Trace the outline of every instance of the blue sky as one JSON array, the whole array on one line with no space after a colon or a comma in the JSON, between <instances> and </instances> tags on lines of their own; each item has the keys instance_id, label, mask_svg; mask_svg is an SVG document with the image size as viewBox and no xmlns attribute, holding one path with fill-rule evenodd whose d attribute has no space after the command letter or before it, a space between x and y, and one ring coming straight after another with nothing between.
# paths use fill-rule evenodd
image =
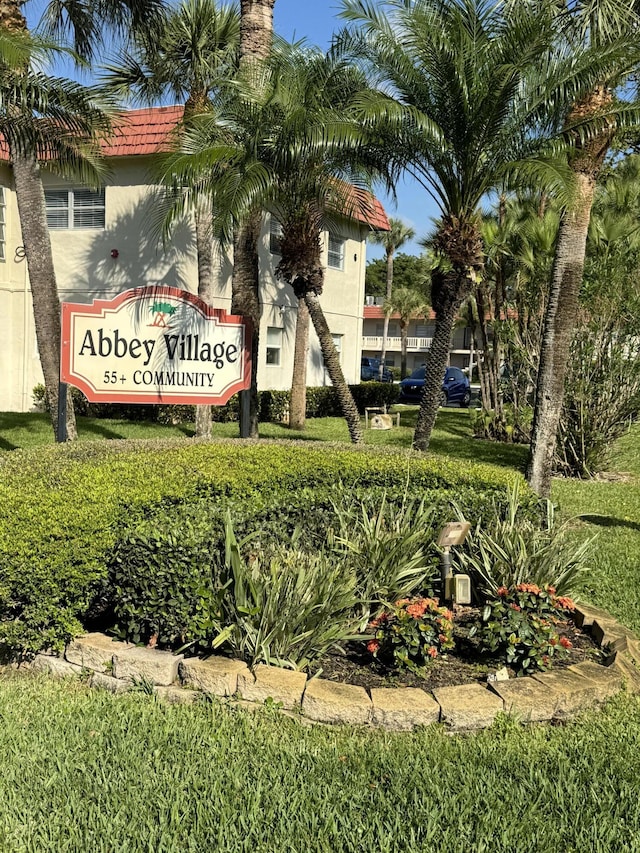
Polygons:
<instances>
[{"instance_id":1,"label":"blue sky","mask_svg":"<svg viewBox=\"0 0 640 853\"><path fill-rule=\"evenodd\" d=\"M327 48L333 33L341 27L342 23L338 16L340 5L334 0L276 0L274 8L274 28L286 40L303 39L322 48ZM399 183L396 189L398 200L396 205L382 192L378 195L384 205L388 215L398 217L415 230L417 239L426 235L432 229L432 218L436 210L434 203L424 190L410 181ZM35 27L47 0L32 0L24 6L30 27ZM381 247L370 245L367 248L367 258L371 259L384 255ZM412 254L419 254L421 250L415 241L406 245L400 250ZM69 75L74 75L72 67L57 72Z\"/></svg>"},{"instance_id":2,"label":"blue sky","mask_svg":"<svg viewBox=\"0 0 640 853\"><path fill-rule=\"evenodd\" d=\"M274 28L282 36L288 40L305 38L309 42L324 48L328 47L333 33L341 28L342 22L338 17L340 5L333 0L276 0L274 8ZM380 194L380 199L384 204L388 215L398 217L415 230L417 239L426 235L432 229L432 217L437 214L435 205L425 191L409 180L395 187L398 199L396 207L384 194ZM381 257L383 253L381 247L370 245L367 249L367 259ZM405 245L400 251L418 255L422 251L415 241Z\"/></svg>"}]
</instances>

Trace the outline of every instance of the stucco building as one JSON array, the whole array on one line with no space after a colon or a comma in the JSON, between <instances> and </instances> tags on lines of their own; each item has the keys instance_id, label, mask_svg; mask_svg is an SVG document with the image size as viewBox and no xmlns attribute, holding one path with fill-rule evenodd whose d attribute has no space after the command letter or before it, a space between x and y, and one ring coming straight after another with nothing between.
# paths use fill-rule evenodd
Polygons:
<instances>
[{"instance_id":1,"label":"stucco building","mask_svg":"<svg viewBox=\"0 0 640 853\"><path fill-rule=\"evenodd\" d=\"M153 229L154 189L150 176L151 157L161 149L183 113L180 106L131 111L103 150L111 169L103 187L96 191L45 174L44 180L48 222L60 301L88 303L97 298L109 298L131 287L162 283L197 293L197 269L193 227L187 220L175 229L168 245L162 246ZM0 163L0 362L4 380L0 385L0 411L29 411L33 406L32 389L42 378L35 336L31 294L10 165ZM325 286L321 301L340 356L344 374L349 383L359 382L362 344L366 241L369 231L389 228L383 207L375 200L366 215L342 221L339 232L323 235L323 258L326 270ZM277 262L277 224L266 214L259 249L262 312L260 330L259 387L281 390L290 387L297 302L290 288L277 281L274 272ZM230 254L217 250L213 306L230 310L232 258ZM311 328L307 380L309 385L329 384L317 338Z\"/></svg>"}]
</instances>

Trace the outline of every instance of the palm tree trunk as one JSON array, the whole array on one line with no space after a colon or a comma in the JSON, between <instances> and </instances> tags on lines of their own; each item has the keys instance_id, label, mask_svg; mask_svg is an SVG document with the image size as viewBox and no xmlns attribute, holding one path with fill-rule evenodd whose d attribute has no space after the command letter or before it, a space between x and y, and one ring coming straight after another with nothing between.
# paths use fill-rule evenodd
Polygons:
<instances>
[{"instance_id":1,"label":"palm tree trunk","mask_svg":"<svg viewBox=\"0 0 640 853\"><path fill-rule=\"evenodd\" d=\"M392 296L393 280L393 250L387 252L386 267L386 307L388 308ZM387 347L387 342L390 316L386 309L384 318L382 344L379 371L379 378L381 382L383 378Z\"/></svg>"},{"instance_id":2,"label":"palm tree trunk","mask_svg":"<svg viewBox=\"0 0 640 853\"><path fill-rule=\"evenodd\" d=\"M559 229L540 355L530 455L527 473L528 484L541 497L549 497L557 432L564 395L564 384L578 304L578 295L582 280L588 228L596 182L592 175L578 175L579 190L573 210L562 218Z\"/></svg>"},{"instance_id":3,"label":"palm tree trunk","mask_svg":"<svg viewBox=\"0 0 640 853\"><path fill-rule=\"evenodd\" d=\"M253 327L251 352L252 362L252 372L250 394L250 438L258 438L259 404L257 377L259 346L260 312L258 243L262 219L261 211L256 211L236 231L234 238L234 265L232 279L232 312L240 314L250 319ZM246 68L251 62L268 58L271 49L273 34L273 8L276 0L240 0L240 66Z\"/></svg>"},{"instance_id":4,"label":"palm tree trunk","mask_svg":"<svg viewBox=\"0 0 640 853\"><path fill-rule=\"evenodd\" d=\"M273 11L276 0L241 0L240 5L241 20L240 29L240 39L242 59L267 59L271 48L273 27Z\"/></svg>"},{"instance_id":5,"label":"palm tree trunk","mask_svg":"<svg viewBox=\"0 0 640 853\"><path fill-rule=\"evenodd\" d=\"M198 295L206 304L210 305L212 301L213 261L213 244L210 227L210 218L206 205L197 205L194 213L198 278ZM211 438L212 422L212 406L204 404L196 406L195 423L195 436L202 438Z\"/></svg>"},{"instance_id":6,"label":"palm tree trunk","mask_svg":"<svg viewBox=\"0 0 640 853\"><path fill-rule=\"evenodd\" d=\"M291 429L304 430L306 419L306 386L307 360L309 336L309 311L303 299L298 300L294 354L289 412L289 425Z\"/></svg>"},{"instance_id":7,"label":"palm tree trunk","mask_svg":"<svg viewBox=\"0 0 640 853\"><path fill-rule=\"evenodd\" d=\"M415 429L413 445L414 449L424 451L428 450L431 434L434 426L440 403L442 385L448 363L451 343L451 337L457 308L462 301L460 298L457 306L451 310L437 314L432 344L426 355L426 380Z\"/></svg>"},{"instance_id":8,"label":"palm tree trunk","mask_svg":"<svg viewBox=\"0 0 640 853\"><path fill-rule=\"evenodd\" d=\"M401 380L407 376L407 360L408 338L408 324L400 323L401 345Z\"/></svg>"},{"instance_id":9,"label":"palm tree trunk","mask_svg":"<svg viewBox=\"0 0 640 853\"><path fill-rule=\"evenodd\" d=\"M60 307L49 233L47 225L44 191L39 167L34 157L27 157L11 150L10 155L12 163L18 209L32 295L37 345L45 382L46 392L54 432L57 436L58 418L58 395L60 376L60 356L61 340ZM75 416L70 392L68 388L67 409L67 440L77 439Z\"/></svg>"},{"instance_id":10,"label":"palm tree trunk","mask_svg":"<svg viewBox=\"0 0 640 853\"><path fill-rule=\"evenodd\" d=\"M334 388L338 397L343 414L347 423L351 439L354 444L362 443L363 437L359 414L354 400L343 374L337 352L317 294L312 290L307 290L304 295L304 301L308 309L310 317L319 340L325 365Z\"/></svg>"},{"instance_id":11,"label":"palm tree trunk","mask_svg":"<svg viewBox=\"0 0 640 853\"><path fill-rule=\"evenodd\" d=\"M582 282L588 229L598 175L614 136L615 128L611 127L586 140L577 142L571 165L576 182L574 204L561 218L546 310L540 354L529 463L527 469L527 480L532 489L542 497L549 497L558 426L564 397L564 385L577 312L579 291ZM569 127L574 120L597 114L612 101L612 93L604 86L599 86L573 108L568 120Z\"/></svg>"},{"instance_id":12,"label":"palm tree trunk","mask_svg":"<svg viewBox=\"0 0 640 853\"><path fill-rule=\"evenodd\" d=\"M232 313L241 315L249 319L253 328L251 350L252 365L251 370L250 409L250 438L258 438L259 403L257 377L258 365L260 319L261 310L259 296L259 263L257 246L261 228L262 218L261 211L253 213L234 235L234 261L232 279Z\"/></svg>"}]
</instances>

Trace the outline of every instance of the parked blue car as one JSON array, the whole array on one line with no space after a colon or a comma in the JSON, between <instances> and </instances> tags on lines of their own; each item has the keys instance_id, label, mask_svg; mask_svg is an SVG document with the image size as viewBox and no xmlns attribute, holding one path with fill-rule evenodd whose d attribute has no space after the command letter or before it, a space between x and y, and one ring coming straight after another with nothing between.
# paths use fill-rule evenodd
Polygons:
<instances>
[{"instance_id":1,"label":"parked blue car","mask_svg":"<svg viewBox=\"0 0 640 853\"><path fill-rule=\"evenodd\" d=\"M382 379L380 379L380 359L376 358L363 356L361 359L361 381L380 381L389 383L393 382L393 375L389 369L385 366L383 370Z\"/></svg>"},{"instance_id":2,"label":"parked blue car","mask_svg":"<svg viewBox=\"0 0 640 853\"><path fill-rule=\"evenodd\" d=\"M458 403L463 407L468 407L471 400L470 382L467 376L458 367L447 367L442 386L441 406L450 403ZM420 403L425 383L426 370L425 365L415 369L412 374L400 383L400 402L411 403Z\"/></svg>"}]
</instances>

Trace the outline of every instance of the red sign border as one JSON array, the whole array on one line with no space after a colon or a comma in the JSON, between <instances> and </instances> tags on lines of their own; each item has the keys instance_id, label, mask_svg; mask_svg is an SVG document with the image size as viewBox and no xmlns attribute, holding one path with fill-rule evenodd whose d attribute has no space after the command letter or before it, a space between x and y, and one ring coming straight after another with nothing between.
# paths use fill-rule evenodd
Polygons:
<instances>
[{"instance_id":1,"label":"red sign border","mask_svg":"<svg viewBox=\"0 0 640 853\"><path fill-rule=\"evenodd\" d=\"M112 299L99 299L89 303L61 303L61 363L60 373L61 381L77 387L91 403L131 403L171 405L224 405L235 394L251 387L251 354L252 324L250 319L240 315L228 314L224 309L212 308L195 294L167 285L150 285L133 288L119 293ZM242 326L244 330L244 340L242 370L243 378L231 384L220 394L212 396L162 394L157 392L153 395L108 391L104 392L98 391L81 376L72 371L71 328L73 315L98 316L106 310L119 308L126 302L134 301L141 298L168 296L190 304L204 316L232 326Z\"/></svg>"}]
</instances>

